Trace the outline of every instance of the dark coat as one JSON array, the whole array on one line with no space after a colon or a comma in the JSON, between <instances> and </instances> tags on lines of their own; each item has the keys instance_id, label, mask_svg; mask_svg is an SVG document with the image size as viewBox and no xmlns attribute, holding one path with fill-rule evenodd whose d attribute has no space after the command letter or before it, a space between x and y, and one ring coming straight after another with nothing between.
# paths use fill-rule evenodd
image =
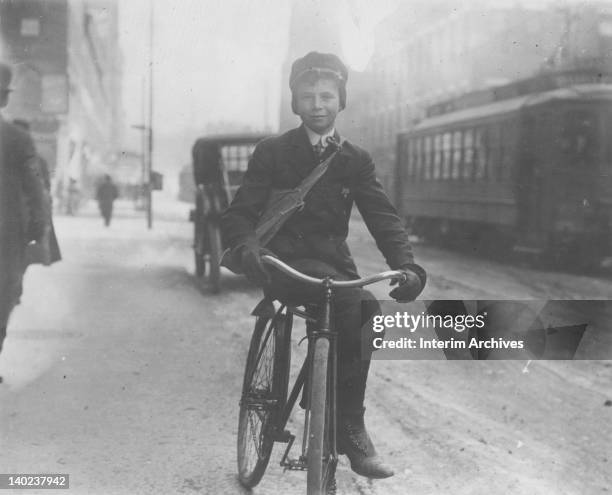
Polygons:
<instances>
[{"instance_id":1,"label":"dark coat","mask_svg":"<svg viewBox=\"0 0 612 495\"><path fill-rule=\"evenodd\" d=\"M327 262L352 278L358 277L356 268L346 243L352 206L356 204L368 228L390 267L396 269L413 263L413 256L406 232L396 212L375 176L375 168L371 158L367 152L345 140L341 151L331 163L329 169L306 196L305 207L288 220L267 247L285 261L302 258L312 258ZM266 139L257 145L242 184L230 206L221 217L225 245L232 248L241 245L254 235L254 227L265 206L272 189L286 189L296 187L311 172L317 162L305 129L301 126L280 136Z\"/></svg>"},{"instance_id":2,"label":"dark coat","mask_svg":"<svg viewBox=\"0 0 612 495\"><path fill-rule=\"evenodd\" d=\"M0 310L2 318L20 294L22 277L25 269L25 252L27 244L33 240L38 240L43 237L46 220L49 214L46 196L35 149L30 137L25 131L0 119Z\"/></svg>"},{"instance_id":3,"label":"dark coat","mask_svg":"<svg viewBox=\"0 0 612 495\"><path fill-rule=\"evenodd\" d=\"M116 186L113 182L108 182L104 181L98 186L96 194L96 198L99 204L100 209L103 213L112 211L113 202L118 198L118 190Z\"/></svg>"}]
</instances>

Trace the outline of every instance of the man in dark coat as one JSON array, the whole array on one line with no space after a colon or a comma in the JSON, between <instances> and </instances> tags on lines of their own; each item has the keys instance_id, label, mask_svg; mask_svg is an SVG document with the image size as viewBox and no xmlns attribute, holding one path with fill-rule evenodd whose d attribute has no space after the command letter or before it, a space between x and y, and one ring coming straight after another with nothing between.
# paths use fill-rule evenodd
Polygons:
<instances>
[{"instance_id":1,"label":"man in dark coat","mask_svg":"<svg viewBox=\"0 0 612 495\"><path fill-rule=\"evenodd\" d=\"M62 260L62 258L53 223L52 212L51 179L48 165L46 160L39 154L37 158L39 169L39 173L42 179L45 188L48 217L46 221L45 233L41 242L28 245L26 252L26 264L41 264L47 266ZM19 119L14 119L12 123L30 133L30 126L27 120Z\"/></svg>"},{"instance_id":2,"label":"man in dark coat","mask_svg":"<svg viewBox=\"0 0 612 495\"><path fill-rule=\"evenodd\" d=\"M112 181L110 175L105 175L103 182L98 186L96 196L101 214L104 218L105 226L109 226L111 221L113 209L113 204L118 195L118 191L116 186Z\"/></svg>"},{"instance_id":3,"label":"man in dark coat","mask_svg":"<svg viewBox=\"0 0 612 495\"><path fill-rule=\"evenodd\" d=\"M257 145L242 184L233 202L224 214L222 227L226 244L233 248L242 261L242 269L250 280L263 287L267 294L281 300L291 300L306 303L320 300L320 292L264 267L259 256L269 251L298 270L320 277L330 275L337 279L358 279L357 270L346 243L352 206L356 204L368 228L391 269L403 269L408 280L390 294L398 300L412 300L418 296L427 281L425 271L415 263L407 235L401 221L376 178L374 164L366 151L347 141L324 174L305 197L305 207L288 220L265 248L258 243L254 229L272 190L293 188L299 185L315 166L333 152L327 138L341 139L334 126L337 113L345 107L348 70L336 55L312 52L293 63L290 78L293 111L302 118L303 125L280 136L267 139ZM364 396L371 355L371 345L362 346L361 327L380 308L370 292L361 288L336 291L334 321L338 334L338 450L349 457L352 469L359 474L374 478L389 477L394 473L377 455L364 426ZM369 301L370 314L362 314L362 301Z\"/></svg>"},{"instance_id":4,"label":"man in dark coat","mask_svg":"<svg viewBox=\"0 0 612 495\"><path fill-rule=\"evenodd\" d=\"M6 334L6 329L11 311L21 296L23 274L26 266L25 257L26 247L30 241L40 241L44 235L46 219L49 214L47 203L36 152L29 134L16 126L3 120L0 115L0 338L0 351ZM0 108L4 108L8 102L12 72L8 65L0 62Z\"/></svg>"}]
</instances>

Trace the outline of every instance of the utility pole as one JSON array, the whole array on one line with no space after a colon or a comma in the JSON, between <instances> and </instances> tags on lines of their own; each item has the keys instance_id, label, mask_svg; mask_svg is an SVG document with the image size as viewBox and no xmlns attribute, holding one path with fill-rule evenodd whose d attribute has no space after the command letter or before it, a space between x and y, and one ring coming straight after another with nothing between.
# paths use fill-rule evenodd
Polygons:
<instances>
[{"instance_id":1,"label":"utility pole","mask_svg":"<svg viewBox=\"0 0 612 495\"><path fill-rule=\"evenodd\" d=\"M152 192L153 186L152 182L153 174L153 124L154 116L153 97L154 83L153 78L154 74L153 65L153 58L154 40L153 36L154 24L154 0L149 0L149 12L150 16L149 31L149 111L148 134L148 149L147 172L147 186L146 190L147 194L147 223L148 229L152 229L153 221L153 207L152 202L153 196Z\"/></svg>"},{"instance_id":2,"label":"utility pole","mask_svg":"<svg viewBox=\"0 0 612 495\"><path fill-rule=\"evenodd\" d=\"M133 127L141 131L141 167L142 165L141 174L141 184L142 188L140 193L144 199L141 210L144 210L147 206L148 202L147 191L147 161L147 135L145 134L146 124L145 124L147 116L146 109L147 105L146 98L146 79L143 72L141 79L141 124L132 126Z\"/></svg>"}]
</instances>

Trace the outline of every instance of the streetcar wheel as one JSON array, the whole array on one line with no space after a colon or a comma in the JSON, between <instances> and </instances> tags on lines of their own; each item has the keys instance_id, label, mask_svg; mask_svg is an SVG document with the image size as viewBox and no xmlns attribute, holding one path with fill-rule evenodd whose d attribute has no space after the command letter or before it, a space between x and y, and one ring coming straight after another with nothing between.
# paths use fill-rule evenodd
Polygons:
<instances>
[{"instance_id":1,"label":"streetcar wheel","mask_svg":"<svg viewBox=\"0 0 612 495\"><path fill-rule=\"evenodd\" d=\"M212 292L217 294L220 290L220 263L223 250L222 246L221 237L219 226L211 222L208 222L207 227L207 231L210 248L210 256L209 279Z\"/></svg>"},{"instance_id":2,"label":"streetcar wheel","mask_svg":"<svg viewBox=\"0 0 612 495\"><path fill-rule=\"evenodd\" d=\"M275 422L280 408L286 399L288 372L287 350L290 320L280 311L271 319L258 317L251 340L245 371L240 406L237 445L238 476L240 483L249 488L256 486L262 478L269 461L274 441Z\"/></svg>"},{"instance_id":3,"label":"streetcar wheel","mask_svg":"<svg viewBox=\"0 0 612 495\"><path fill-rule=\"evenodd\" d=\"M331 492L335 486L335 469L337 461L335 457L331 443L331 427L332 421L329 404L330 400L330 385L328 381L328 372L330 345L329 340L320 337L315 344L312 367L311 380L310 417L307 456L307 495L325 495Z\"/></svg>"}]
</instances>

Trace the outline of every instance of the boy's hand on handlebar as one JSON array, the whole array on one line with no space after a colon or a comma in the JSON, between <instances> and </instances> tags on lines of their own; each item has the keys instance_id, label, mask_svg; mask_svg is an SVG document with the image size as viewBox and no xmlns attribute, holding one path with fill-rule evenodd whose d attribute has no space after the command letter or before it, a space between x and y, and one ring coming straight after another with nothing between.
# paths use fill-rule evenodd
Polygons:
<instances>
[{"instance_id":1,"label":"boy's hand on handlebar","mask_svg":"<svg viewBox=\"0 0 612 495\"><path fill-rule=\"evenodd\" d=\"M263 262L260 257L265 254L274 255L271 251L260 246L256 239L247 243L241 247L241 258L243 271L249 281L261 287L268 285L271 281L270 275Z\"/></svg>"},{"instance_id":2,"label":"boy's hand on handlebar","mask_svg":"<svg viewBox=\"0 0 612 495\"><path fill-rule=\"evenodd\" d=\"M420 294L424 288L426 280L426 275L424 270L418 265L402 268L405 279L399 283L399 286L393 289L388 295L398 302L409 302L415 300ZM391 286L395 284L399 281L395 280L391 282Z\"/></svg>"}]
</instances>

